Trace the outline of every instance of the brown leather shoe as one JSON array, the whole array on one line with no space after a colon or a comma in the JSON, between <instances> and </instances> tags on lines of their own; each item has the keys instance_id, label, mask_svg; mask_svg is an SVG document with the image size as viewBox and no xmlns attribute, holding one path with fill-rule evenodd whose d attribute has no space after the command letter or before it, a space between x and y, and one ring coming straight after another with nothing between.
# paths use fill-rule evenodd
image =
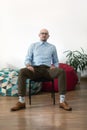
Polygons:
<instances>
[{"instance_id":1,"label":"brown leather shoe","mask_svg":"<svg viewBox=\"0 0 87 130\"><path fill-rule=\"evenodd\" d=\"M64 103L59 103L59 107L67 111L72 111L72 108L66 103L68 102L62 102Z\"/></svg>"},{"instance_id":2,"label":"brown leather shoe","mask_svg":"<svg viewBox=\"0 0 87 130\"><path fill-rule=\"evenodd\" d=\"M18 102L15 106L11 108L11 111L15 111L23 109L27 108L26 107L25 103Z\"/></svg>"}]
</instances>

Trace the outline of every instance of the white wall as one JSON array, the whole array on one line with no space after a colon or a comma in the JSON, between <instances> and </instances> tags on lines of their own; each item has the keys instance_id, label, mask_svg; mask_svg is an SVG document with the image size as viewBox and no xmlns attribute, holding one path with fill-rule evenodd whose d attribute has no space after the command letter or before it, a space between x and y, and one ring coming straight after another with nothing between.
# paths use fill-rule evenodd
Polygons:
<instances>
[{"instance_id":1,"label":"white wall","mask_svg":"<svg viewBox=\"0 0 87 130\"><path fill-rule=\"evenodd\" d=\"M65 61L65 57L63 53L65 50L72 49L80 49L80 47L82 47L87 50L87 0L0 0L0 68L7 67L5 66L12 65L18 67L23 67L24 65L24 60L27 50L28 47L31 43L39 40L38 35L40 29L43 28L47 28L50 32L50 38L48 41L56 45L59 56L60 63Z\"/></svg>"}]
</instances>

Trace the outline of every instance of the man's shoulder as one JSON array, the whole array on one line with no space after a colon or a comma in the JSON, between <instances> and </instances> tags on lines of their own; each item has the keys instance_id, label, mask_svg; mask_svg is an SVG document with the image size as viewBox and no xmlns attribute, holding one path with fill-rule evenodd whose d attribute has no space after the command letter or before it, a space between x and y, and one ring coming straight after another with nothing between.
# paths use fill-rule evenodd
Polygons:
<instances>
[{"instance_id":1,"label":"man's shoulder","mask_svg":"<svg viewBox=\"0 0 87 130\"><path fill-rule=\"evenodd\" d=\"M56 46L54 44L47 42L49 46L51 46L55 48Z\"/></svg>"},{"instance_id":2,"label":"man's shoulder","mask_svg":"<svg viewBox=\"0 0 87 130\"><path fill-rule=\"evenodd\" d=\"M41 44L41 42L36 42L32 43L33 47L34 46Z\"/></svg>"},{"instance_id":3,"label":"man's shoulder","mask_svg":"<svg viewBox=\"0 0 87 130\"><path fill-rule=\"evenodd\" d=\"M33 42L35 43L31 43L29 47L33 47L39 44L39 42Z\"/></svg>"}]
</instances>

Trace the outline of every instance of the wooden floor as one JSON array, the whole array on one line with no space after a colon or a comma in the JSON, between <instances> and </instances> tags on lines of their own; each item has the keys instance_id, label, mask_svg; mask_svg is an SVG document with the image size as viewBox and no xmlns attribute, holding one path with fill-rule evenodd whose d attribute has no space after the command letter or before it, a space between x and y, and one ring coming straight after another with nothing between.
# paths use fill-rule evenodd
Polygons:
<instances>
[{"instance_id":1,"label":"wooden floor","mask_svg":"<svg viewBox=\"0 0 87 130\"><path fill-rule=\"evenodd\" d=\"M75 91L69 91L67 94L67 99L68 103L72 106L73 110L70 112L60 109L58 105L59 99L59 95L60 94L56 93L56 105L52 105L52 100L50 94L51 93L46 93L38 95L32 96L32 104L33 105L29 106L28 101L28 97L26 97L27 108L24 110L19 111L15 112L10 112L10 108L16 103L18 98L16 97L4 97L0 96L0 130L87 130L87 82L86 80L82 80L79 86L78 84Z\"/></svg>"}]
</instances>

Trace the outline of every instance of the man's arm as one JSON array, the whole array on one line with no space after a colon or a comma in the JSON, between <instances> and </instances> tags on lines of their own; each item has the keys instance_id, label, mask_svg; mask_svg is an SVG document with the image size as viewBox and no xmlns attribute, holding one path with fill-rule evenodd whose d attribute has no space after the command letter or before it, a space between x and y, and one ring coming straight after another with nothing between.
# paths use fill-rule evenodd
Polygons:
<instances>
[{"instance_id":1,"label":"man's arm","mask_svg":"<svg viewBox=\"0 0 87 130\"><path fill-rule=\"evenodd\" d=\"M26 55L24 64L25 64L26 67L28 67L32 65L33 57L33 46L34 48L33 43L28 49L27 55Z\"/></svg>"},{"instance_id":2,"label":"man's arm","mask_svg":"<svg viewBox=\"0 0 87 130\"><path fill-rule=\"evenodd\" d=\"M52 60L52 64L56 67L60 66L59 65L59 61L56 48L54 45L53 51Z\"/></svg>"},{"instance_id":3,"label":"man's arm","mask_svg":"<svg viewBox=\"0 0 87 130\"><path fill-rule=\"evenodd\" d=\"M34 48L33 43L29 48L27 54L25 58L25 62L24 62L26 67L30 70L34 72L34 68L32 67L33 55L33 46Z\"/></svg>"}]
</instances>

